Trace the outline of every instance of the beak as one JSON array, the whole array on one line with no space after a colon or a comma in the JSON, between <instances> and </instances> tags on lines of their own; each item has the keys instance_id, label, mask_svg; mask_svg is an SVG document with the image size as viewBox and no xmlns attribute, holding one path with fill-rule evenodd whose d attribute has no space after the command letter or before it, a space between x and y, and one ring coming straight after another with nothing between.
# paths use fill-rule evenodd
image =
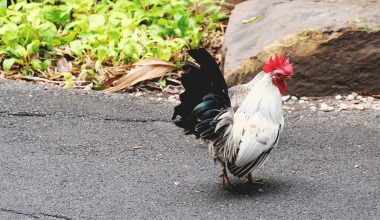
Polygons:
<instances>
[{"instance_id":1,"label":"beak","mask_svg":"<svg viewBox=\"0 0 380 220\"><path fill-rule=\"evenodd\" d=\"M287 76L284 78L291 79L289 80L293 79L292 76Z\"/></svg>"}]
</instances>

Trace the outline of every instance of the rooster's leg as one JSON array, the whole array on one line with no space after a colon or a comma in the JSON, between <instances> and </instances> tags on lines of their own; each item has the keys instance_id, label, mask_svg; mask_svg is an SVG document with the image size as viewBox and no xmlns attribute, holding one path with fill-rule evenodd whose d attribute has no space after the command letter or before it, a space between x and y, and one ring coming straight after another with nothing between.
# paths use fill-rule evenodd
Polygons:
<instances>
[{"instance_id":1,"label":"rooster's leg","mask_svg":"<svg viewBox=\"0 0 380 220\"><path fill-rule=\"evenodd\" d=\"M224 162L221 162L221 173L220 177L222 178L222 183L224 188L227 189L232 189L232 185L229 180L227 173L226 166Z\"/></svg>"},{"instance_id":2,"label":"rooster's leg","mask_svg":"<svg viewBox=\"0 0 380 220\"><path fill-rule=\"evenodd\" d=\"M249 173L247 176L248 181L246 182L249 184L263 184L263 179L259 178L253 178L252 173Z\"/></svg>"}]
</instances>

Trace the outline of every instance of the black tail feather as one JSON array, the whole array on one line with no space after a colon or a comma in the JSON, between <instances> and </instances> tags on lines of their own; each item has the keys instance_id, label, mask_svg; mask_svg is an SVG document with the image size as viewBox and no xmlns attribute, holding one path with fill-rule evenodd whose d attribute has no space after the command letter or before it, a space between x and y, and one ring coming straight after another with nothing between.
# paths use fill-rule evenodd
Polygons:
<instances>
[{"instance_id":1,"label":"black tail feather","mask_svg":"<svg viewBox=\"0 0 380 220\"><path fill-rule=\"evenodd\" d=\"M214 118L231 106L226 83L224 79L223 75L213 57L204 49L196 49L188 51L190 57L191 55L199 65L188 61L183 67L185 73L180 80L186 91L180 95L180 99L181 103L176 107L173 116L174 123L185 130L185 134L193 134L204 139L210 140L220 138L220 134L215 134L216 123L214 123ZM219 133L223 133L223 129L221 129Z\"/></svg>"}]
</instances>

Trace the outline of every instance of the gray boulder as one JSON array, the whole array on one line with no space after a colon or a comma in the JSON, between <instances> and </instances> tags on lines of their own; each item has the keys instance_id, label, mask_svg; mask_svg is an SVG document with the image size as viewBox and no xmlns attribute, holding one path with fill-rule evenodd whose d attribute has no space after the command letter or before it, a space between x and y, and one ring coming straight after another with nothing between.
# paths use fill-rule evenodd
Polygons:
<instances>
[{"instance_id":1,"label":"gray boulder","mask_svg":"<svg viewBox=\"0 0 380 220\"><path fill-rule=\"evenodd\" d=\"M275 0L271 1L263 0L252 0L239 3L232 12L225 36L223 48L225 76L229 85L244 83L253 78L255 73L259 72L264 64L271 55L284 53L289 56L294 64L294 79L289 82L289 94L317 96L353 91L380 94L380 1L372 0L314 0Z\"/></svg>"}]
</instances>

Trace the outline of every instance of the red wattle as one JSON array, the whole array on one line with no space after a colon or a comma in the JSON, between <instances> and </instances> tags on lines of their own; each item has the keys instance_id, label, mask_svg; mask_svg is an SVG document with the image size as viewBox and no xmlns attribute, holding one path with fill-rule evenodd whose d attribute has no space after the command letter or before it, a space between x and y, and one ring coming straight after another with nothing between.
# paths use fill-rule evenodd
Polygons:
<instances>
[{"instance_id":1,"label":"red wattle","mask_svg":"<svg viewBox=\"0 0 380 220\"><path fill-rule=\"evenodd\" d=\"M285 91L286 93L288 87L286 82L285 79L281 78L273 78L273 82L278 88L281 94L285 94Z\"/></svg>"}]
</instances>

